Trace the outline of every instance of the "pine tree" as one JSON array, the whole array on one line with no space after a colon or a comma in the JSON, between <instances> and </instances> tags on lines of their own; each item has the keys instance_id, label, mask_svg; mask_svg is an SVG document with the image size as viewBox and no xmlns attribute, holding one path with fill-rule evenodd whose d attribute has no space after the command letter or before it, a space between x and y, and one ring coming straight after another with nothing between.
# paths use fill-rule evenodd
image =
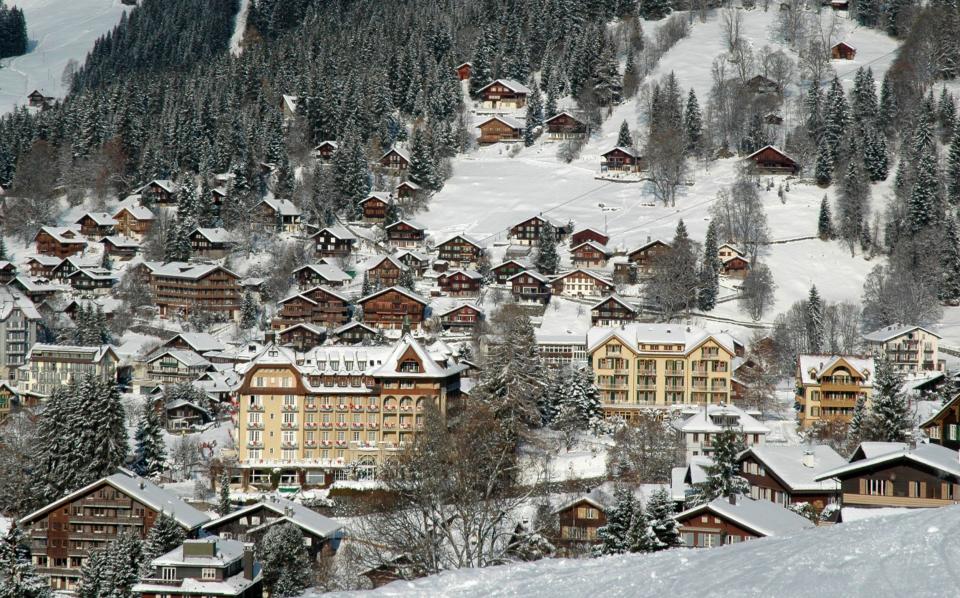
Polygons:
<instances>
[{"instance_id":1,"label":"pine tree","mask_svg":"<svg viewBox=\"0 0 960 598\"><path fill-rule=\"evenodd\" d=\"M960 206L960 124L956 124L947 155L946 182L947 196L950 204L954 206Z\"/></svg>"},{"instance_id":2,"label":"pine tree","mask_svg":"<svg viewBox=\"0 0 960 598\"><path fill-rule=\"evenodd\" d=\"M888 135L894 130L894 124L898 118L899 107L891 78L889 70L885 75L881 86L878 119L877 124Z\"/></svg>"},{"instance_id":3,"label":"pine tree","mask_svg":"<svg viewBox=\"0 0 960 598\"><path fill-rule=\"evenodd\" d=\"M698 295L698 308L702 311L710 311L715 307L719 291L719 271L721 267L718 252L717 227L715 221L711 220L706 232L703 249L702 262L700 273L701 279Z\"/></svg>"},{"instance_id":4,"label":"pine tree","mask_svg":"<svg viewBox=\"0 0 960 598\"><path fill-rule=\"evenodd\" d=\"M540 230L540 236L536 255L535 264L538 271L542 273L551 275L556 274L559 267L560 258L557 252L557 241L555 229L550 222L544 222Z\"/></svg>"},{"instance_id":5,"label":"pine tree","mask_svg":"<svg viewBox=\"0 0 960 598\"><path fill-rule=\"evenodd\" d=\"M687 142L687 151L696 156L702 152L702 130L703 126L702 117L697 98L692 87L689 92L685 111L684 112L684 125L683 129Z\"/></svg>"},{"instance_id":6,"label":"pine tree","mask_svg":"<svg viewBox=\"0 0 960 598\"><path fill-rule=\"evenodd\" d=\"M822 241L830 240L834 234L829 203L826 195L824 195L821 202L818 220L818 236Z\"/></svg>"},{"instance_id":7,"label":"pine tree","mask_svg":"<svg viewBox=\"0 0 960 598\"><path fill-rule=\"evenodd\" d=\"M950 305L960 304L960 232L955 218L951 217L946 219L946 224L942 246L940 259L943 269L943 273L938 296L940 300Z\"/></svg>"},{"instance_id":8,"label":"pine tree","mask_svg":"<svg viewBox=\"0 0 960 598\"><path fill-rule=\"evenodd\" d=\"M299 528L289 522L270 527L257 547L257 556L262 565L263 584L271 596L284 597L300 595L311 583L311 569L309 557L304 547L303 537Z\"/></svg>"},{"instance_id":9,"label":"pine tree","mask_svg":"<svg viewBox=\"0 0 960 598\"><path fill-rule=\"evenodd\" d=\"M26 540L20 528L14 522L0 542L0 598L50 598L52 594L48 580L38 574L26 552Z\"/></svg>"},{"instance_id":10,"label":"pine tree","mask_svg":"<svg viewBox=\"0 0 960 598\"><path fill-rule=\"evenodd\" d=\"M597 529L597 535L599 542L594 549L595 556L627 553L631 551L631 540L630 535L636 519L637 513L641 508L632 491L624 486L617 486L614 492L614 505L607 513L607 524Z\"/></svg>"},{"instance_id":11,"label":"pine tree","mask_svg":"<svg viewBox=\"0 0 960 598\"><path fill-rule=\"evenodd\" d=\"M617 142L617 147L632 148L633 146L633 139L627 122L625 119L621 125L619 130Z\"/></svg>"},{"instance_id":12,"label":"pine tree","mask_svg":"<svg viewBox=\"0 0 960 598\"><path fill-rule=\"evenodd\" d=\"M853 122L865 125L873 122L878 116L879 108L876 93L876 86L871 69L860 67L857 71L851 97L851 114Z\"/></svg>"},{"instance_id":13,"label":"pine tree","mask_svg":"<svg viewBox=\"0 0 960 598\"><path fill-rule=\"evenodd\" d=\"M333 167L333 183L339 197L336 206L339 212L350 209L358 202L366 197L371 188L371 178L368 165L363 146L352 128L348 128L332 159Z\"/></svg>"},{"instance_id":14,"label":"pine tree","mask_svg":"<svg viewBox=\"0 0 960 598\"><path fill-rule=\"evenodd\" d=\"M939 190L939 179L935 154L931 151L925 153L920 157L913 189L909 199L908 208L908 219L911 231L915 233L940 223L942 219L942 208Z\"/></svg>"},{"instance_id":15,"label":"pine tree","mask_svg":"<svg viewBox=\"0 0 960 598\"><path fill-rule=\"evenodd\" d=\"M679 523L672 517L675 513L672 497L666 488L660 488L651 495L646 506L646 512L650 526L656 539L652 546L651 550L656 551L677 547L683 545L679 530Z\"/></svg>"},{"instance_id":16,"label":"pine tree","mask_svg":"<svg viewBox=\"0 0 960 598\"><path fill-rule=\"evenodd\" d=\"M623 96L628 99L635 96L639 86L640 78L635 59L635 54L632 50L628 50L626 62L622 80Z\"/></svg>"},{"instance_id":17,"label":"pine tree","mask_svg":"<svg viewBox=\"0 0 960 598\"><path fill-rule=\"evenodd\" d=\"M870 181L875 182L881 181L886 179L888 175L888 164L887 149L885 137L882 133L871 126L866 126L864 129L864 166L869 176Z\"/></svg>"},{"instance_id":18,"label":"pine tree","mask_svg":"<svg viewBox=\"0 0 960 598\"><path fill-rule=\"evenodd\" d=\"M837 166L840 161L840 149L844 141L849 121L849 111L844 92L838 78L834 77L827 95L826 104L826 115L824 123L823 140L829 152L832 166Z\"/></svg>"},{"instance_id":19,"label":"pine tree","mask_svg":"<svg viewBox=\"0 0 960 598\"><path fill-rule=\"evenodd\" d=\"M818 185L824 186L828 185L831 181L833 165L829 147L824 138L822 136L817 147L817 152L815 170L815 179Z\"/></svg>"},{"instance_id":20,"label":"pine tree","mask_svg":"<svg viewBox=\"0 0 960 598\"><path fill-rule=\"evenodd\" d=\"M221 472L219 479L219 497L217 510L221 517L225 516L233 511L233 508L230 496L230 473L227 467L224 467Z\"/></svg>"},{"instance_id":21,"label":"pine tree","mask_svg":"<svg viewBox=\"0 0 960 598\"><path fill-rule=\"evenodd\" d=\"M903 377L885 357L875 358L875 371L873 383L873 392L871 396L871 411L870 422L872 439L877 441L894 442L901 442L906 441L912 427L907 399L903 392Z\"/></svg>"},{"instance_id":22,"label":"pine tree","mask_svg":"<svg viewBox=\"0 0 960 598\"><path fill-rule=\"evenodd\" d=\"M599 106L609 106L619 103L622 99L622 77L619 73L614 44L607 42L603 47L598 58L593 76L593 90Z\"/></svg>"},{"instance_id":23,"label":"pine tree","mask_svg":"<svg viewBox=\"0 0 960 598\"><path fill-rule=\"evenodd\" d=\"M853 413L848 430L848 444L858 444L865 428L864 424L868 416L866 408L866 394L860 393L856 399Z\"/></svg>"},{"instance_id":24,"label":"pine tree","mask_svg":"<svg viewBox=\"0 0 960 598\"><path fill-rule=\"evenodd\" d=\"M815 285L810 288L807 301L806 314L806 322L808 346L808 352L813 353L819 353L823 350L825 336L824 307L821 299Z\"/></svg>"},{"instance_id":25,"label":"pine tree","mask_svg":"<svg viewBox=\"0 0 960 598\"><path fill-rule=\"evenodd\" d=\"M409 180L428 190L439 190L442 186L442 181L437 171L436 158L430 143L428 134L423 127L414 130L411 152L409 170Z\"/></svg>"},{"instance_id":26,"label":"pine tree","mask_svg":"<svg viewBox=\"0 0 960 598\"><path fill-rule=\"evenodd\" d=\"M240 325L241 329L248 330L256 326L259 318L259 307L252 293L245 291L241 306L241 316Z\"/></svg>"},{"instance_id":27,"label":"pine tree","mask_svg":"<svg viewBox=\"0 0 960 598\"><path fill-rule=\"evenodd\" d=\"M948 138L953 134L956 124L956 107L953 96L947 92L946 86L942 90L937 109L937 117L942 133L944 139Z\"/></svg>"},{"instance_id":28,"label":"pine tree","mask_svg":"<svg viewBox=\"0 0 960 598\"><path fill-rule=\"evenodd\" d=\"M652 528L650 519L646 511L640 501L636 501L636 506L634 516L627 537L628 552L634 553L645 552L652 552L656 547L658 543L658 539Z\"/></svg>"},{"instance_id":29,"label":"pine tree","mask_svg":"<svg viewBox=\"0 0 960 598\"><path fill-rule=\"evenodd\" d=\"M0 235L0 260L7 260L7 256L5 243L2 235Z\"/></svg>"},{"instance_id":30,"label":"pine tree","mask_svg":"<svg viewBox=\"0 0 960 598\"><path fill-rule=\"evenodd\" d=\"M706 481L694 485L694 491L690 501L697 504L707 503L719 497L748 494L750 490L749 484L740 474L738 456L746 447L742 435L729 427L715 435L714 445L713 463L704 468L707 475Z\"/></svg>"},{"instance_id":31,"label":"pine tree","mask_svg":"<svg viewBox=\"0 0 960 598\"><path fill-rule=\"evenodd\" d=\"M146 573L151 568L151 561L165 554L183 543L186 538L185 532L172 516L162 511L159 517L155 520L146 537L143 544L143 555L141 573Z\"/></svg>"},{"instance_id":32,"label":"pine tree","mask_svg":"<svg viewBox=\"0 0 960 598\"><path fill-rule=\"evenodd\" d=\"M148 399L144 406L135 434L135 459L133 467L134 471L140 475L147 477L159 476L165 469L166 450L161 423L158 412L152 402Z\"/></svg>"},{"instance_id":33,"label":"pine tree","mask_svg":"<svg viewBox=\"0 0 960 598\"><path fill-rule=\"evenodd\" d=\"M846 174L843 179L838 200L839 222L839 236L848 243L852 254L856 245L860 241L867 218L867 212L869 201L870 188L860 160L852 159L848 162Z\"/></svg>"}]
</instances>

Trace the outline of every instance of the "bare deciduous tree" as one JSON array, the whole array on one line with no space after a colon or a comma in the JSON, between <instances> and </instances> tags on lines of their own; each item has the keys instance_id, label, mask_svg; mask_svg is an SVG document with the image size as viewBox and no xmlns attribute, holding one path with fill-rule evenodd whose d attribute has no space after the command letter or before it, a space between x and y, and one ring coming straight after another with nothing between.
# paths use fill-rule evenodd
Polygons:
<instances>
[{"instance_id":1,"label":"bare deciduous tree","mask_svg":"<svg viewBox=\"0 0 960 598\"><path fill-rule=\"evenodd\" d=\"M665 412L640 411L637 418L630 422L622 424L614 433L614 445L607 454L607 473L609 477L625 479L641 483L664 483L670 481L671 469L683 463L684 455L684 446L678 434L664 417Z\"/></svg>"},{"instance_id":2,"label":"bare deciduous tree","mask_svg":"<svg viewBox=\"0 0 960 598\"><path fill-rule=\"evenodd\" d=\"M646 161L655 196L667 206L676 206L676 192L684 182L687 173L686 144L682 131L669 127L664 127L651 132L646 145L644 157Z\"/></svg>"},{"instance_id":3,"label":"bare deciduous tree","mask_svg":"<svg viewBox=\"0 0 960 598\"><path fill-rule=\"evenodd\" d=\"M721 241L739 244L750 258L751 262L755 262L760 246L768 241L769 231L763 205L760 199L757 184L745 174L741 173L731 187L721 189L718 193L718 198L711 209L711 214L717 223Z\"/></svg>"}]
</instances>

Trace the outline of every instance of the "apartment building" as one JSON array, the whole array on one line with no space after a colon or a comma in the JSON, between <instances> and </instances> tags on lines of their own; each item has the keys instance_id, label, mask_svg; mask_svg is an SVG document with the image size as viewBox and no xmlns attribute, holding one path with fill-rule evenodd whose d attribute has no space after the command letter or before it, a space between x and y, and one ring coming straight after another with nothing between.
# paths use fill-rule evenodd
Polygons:
<instances>
[{"instance_id":1,"label":"apartment building","mask_svg":"<svg viewBox=\"0 0 960 598\"><path fill-rule=\"evenodd\" d=\"M727 430L732 430L742 435L746 447L762 446L771 430L751 415L736 406L724 404L722 405L707 405L673 424L674 428L679 432L684 442L687 463L691 462L692 458L702 456L711 457L714 452L714 443L718 435Z\"/></svg>"},{"instance_id":2,"label":"apartment building","mask_svg":"<svg viewBox=\"0 0 960 598\"><path fill-rule=\"evenodd\" d=\"M38 324L42 318L34 303L18 288L10 286L0 286L0 380L16 380L18 368L25 363L28 350L36 341Z\"/></svg>"},{"instance_id":3,"label":"apartment building","mask_svg":"<svg viewBox=\"0 0 960 598\"><path fill-rule=\"evenodd\" d=\"M725 333L715 334L680 324L650 324L632 323L616 329L593 327L587 332L587 350L595 375L605 415L631 419L639 408L670 407L688 404L726 404L732 400L731 378L733 358L744 349L733 337Z\"/></svg>"},{"instance_id":4,"label":"apartment building","mask_svg":"<svg viewBox=\"0 0 960 598\"><path fill-rule=\"evenodd\" d=\"M142 598L262 598L262 565L254 560L253 545L234 540L210 536L202 539L187 540L181 545L151 561L148 569L131 591L133 595Z\"/></svg>"},{"instance_id":5,"label":"apartment building","mask_svg":"<svg viewBox=\"0 0 960 598\"><path fill-rule=\"evenodd\" d=\"M942 371L945 365L939 358L939 342L941 336L920 326L906 325L891 325L866 334L863 337L867 350L875 357L885 356L896 369L905 374L914 374L925 371Z\"/></svg>"},{"instance_id":6,"label":"apartment building","mask_svg":"<svg viewBox=\"0 0 960 598\"><path fill-rule=\"evenodd\" d=\"M466 367L428 353L412 336L406 335L393 346L321 346L304 353L297 353L287 348L269 345L255 358L242 366L243 380L240 388L237 430L238 461L243 485L269 486L274 472L279 471L279 483L281 487L323 486L340 479L372 477L379 462L411 440L422 425L427 402L433 402L443 413L460 397L460 374Z\"/></svg>"},{"instance_id":7,"label":"apartment building","mask_svg":"<svg viewBox=\"0 0 960 598\"><path fill-rule=\"evenodd\" d=\"M56 388L70 384L84 375L91 373L106 380L115 380L119 359L111 345L91 346L81 346L59 345L37 343L32 346L26 358L26 363L18 368L18 386L19 390L49 397Z\"/></svg>"},{"instance_id":8,"label":"apartment building","mask_svg":"<svg viewBox=\"0 0 960 598\"><path fill-rule=\"evenodd\" d=\"M874 359L857 356L835 355L807 355L798 356L797 393L796 401L799 406L798 418L802 428L807 428L821 420L837 420L850 423L857 400L862 396L869 400L872 393L872 375L874 371Z\"/></svg>"},{"instance_id":9,"label":"apartment building","mask_svg":"<svg viewBox=\"0 0 960 598\"><path fill-rule=\"evenodd\" d=\"M161 318L186 317L192 312L197 310L210 313L221 314L228 319L239 319L242 295L238 275L218 265L206 264L194 264L182 262L164 263L143 263L150 273L150 283Z\"/></svg>"}]
</instances>

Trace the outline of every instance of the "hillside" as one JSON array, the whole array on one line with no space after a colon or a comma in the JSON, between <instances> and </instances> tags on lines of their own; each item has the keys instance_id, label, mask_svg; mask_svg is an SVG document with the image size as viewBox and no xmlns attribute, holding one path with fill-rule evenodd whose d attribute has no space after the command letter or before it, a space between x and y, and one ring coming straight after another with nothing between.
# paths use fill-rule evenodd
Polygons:
<instances>
[{"instance_id":1,"label":"hillside","mask_svg":"<svg viewBox=\"0 0 960 598\"><path fill-rule=\"evenodd\" d=\"M717 549L677 550L651 555L628 555L586 560L552 560L475 570L460 570L412 582L395 582L376 591L336 594L342 596L436 597L479 598L509 596L577 598L595 596L649 598L669 596L675 598L710 596L716 598L840 596L847 598L883 598L901 596L921 598L944 596L957 584L956 571L960 564L960 549L952 539L960 532L960 505L863 520L782 537L765 539ZM320 594L306 593L303 598L316 598Z\"/></svg>"}]
</instances>

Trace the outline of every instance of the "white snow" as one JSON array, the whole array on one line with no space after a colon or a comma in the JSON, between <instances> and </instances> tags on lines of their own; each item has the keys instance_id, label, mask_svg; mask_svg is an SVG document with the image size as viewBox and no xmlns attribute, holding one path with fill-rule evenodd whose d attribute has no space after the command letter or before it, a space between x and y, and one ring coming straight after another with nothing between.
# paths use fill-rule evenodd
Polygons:
<instances>
[{"instance_id":1,"label":"white snow","mask_svg":"<svg viewBox=\"0 0 960 598\"><path fill-rule=\"evenodd\" d=\"M452 571L413 582L395 582L372 592L336 594L332 596L448 597L467 598L521 596L532 598L621 597L641 598L670 596L676 598L709 596L713 598L840 596L846 598L900 596L923 598L950 595L948 588L956 586L955 572L960 565L960 546L953 540L960 531L960 506L953 506L806 530L788 535L710 549L680 549L649 555L631 555L579 560L554 559L482 569ZM317 598L320 594L309 590L302 598Z\"/></svg>"},{"instance_id":2,"label":"white snow","mask_svg":"<svg viewBox=\"0 0 960 598\"><path fill-rule=\"evenodd\" d=\"M62 98L65 92L61 82L61 75L69 60L73 59L82 65L95 40L113 28L118 22L123 12L129 8L122 5L120 0L16 0L13 4L24 10L30 43L29 51L25 55L0 61L0 114L12 110L14 106L27 104L26 96L36 88L46 95Z\"/></svg>"},{"instance_id":3,"label":"white snow","mask_svg":"<svg viewBox=\"0 0 960 598\"><path fill-rule=\"evenodd\" d=\"M240 8L236 16L235 24L235 28L230 40L230 52L235 56L242 54L242 43L246 27L247 18L249 11L250 0L241 0Z\"/></svg>"}]
</instances>

